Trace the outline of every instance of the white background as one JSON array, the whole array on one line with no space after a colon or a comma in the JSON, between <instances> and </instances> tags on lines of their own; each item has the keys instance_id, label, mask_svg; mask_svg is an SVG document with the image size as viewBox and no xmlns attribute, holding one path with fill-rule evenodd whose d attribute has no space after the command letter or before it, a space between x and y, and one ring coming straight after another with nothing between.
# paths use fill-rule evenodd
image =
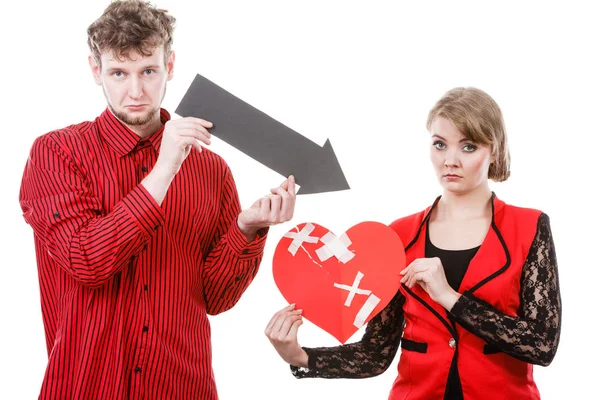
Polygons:
<instances>
[{"instance_id":1,"label":"white background","mask_svg":"<svg viewBox=\"0 0 600 400\"><path fill-rule=\"evenodd\" d=\"M600 28L591 2L446 2L255 1L163 1L157 4L177 16L175 78L169 84L164 107L173 112L197 72L204 75L232 93L321 145L330 138L352 190L299 197L294 220L271 230L263 262L256 279L233 310L212 319L214 368L221 399L385 399L396 375L397 359L383 376L365 380L295 380L262 333L272 314L286 304L274 283L270 267L274 248L284 232L300 222L314 221L338 233L363 220L387 222L425 208L441 192L427 159L429 142L425 122L428 111L444 92L456 86L476 86L488 92L502 106L513 160L511 178L505 183L491 185L500 198L510 203L540 209L550 215L557 252L563 303L563 328L558 354L550 367L535 367L535 377L544 399L591 398L598 378L597 293L600 266L596 255L598 219L596 199L598 136ZM100 88L94 84L87 65L86 28L102 12L108 1L13 2L2 8L2 141L0 162L3 180L0 279L0 399L36 399L47 361L31 228L24 222L17 198L21 176L33 138L54 129L97 117L106 105ZM215 138L211 148L225 158L233 170L244 208L284 178ZM300 331L301 345L336 345L335 339L307 322Z\"/></svg>"}]
</instances>

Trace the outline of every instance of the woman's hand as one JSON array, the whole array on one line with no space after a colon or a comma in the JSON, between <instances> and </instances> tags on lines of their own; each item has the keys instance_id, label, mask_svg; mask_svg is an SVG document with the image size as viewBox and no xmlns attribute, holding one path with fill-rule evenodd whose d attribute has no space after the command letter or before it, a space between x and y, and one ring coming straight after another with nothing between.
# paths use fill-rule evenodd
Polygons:
<instances>
[{"instance_id":1,"label":"woman's hand","mask_svg":"<svg viewBox=\"0 0 600 400\"><path fill-rule=\"evenodd\" d=\"M292 304L274 314L265 330L265 334L269 339L271 343L283 360L289 364L299 367L308 367L308 355L299 345L297 339L297 333L298 329L303 322L301 314L302 310L295 310L295 304Z\"/></svg>"},{"instance_id":2,"label":"woman's hand","mask_svg":"<svg viewBox=\"0 0 600 400\"><path fill-rule=\"evenodd\" d=\"M435 257L433 258L424 258L416 259L399 274L403 276L400 282L411 288L417 283L428 293L432 300L443 306L448 311L452 308L461 295L453 290L448 283L445 274L443 266L439 258Z\"/></svg>"}]
</instances>

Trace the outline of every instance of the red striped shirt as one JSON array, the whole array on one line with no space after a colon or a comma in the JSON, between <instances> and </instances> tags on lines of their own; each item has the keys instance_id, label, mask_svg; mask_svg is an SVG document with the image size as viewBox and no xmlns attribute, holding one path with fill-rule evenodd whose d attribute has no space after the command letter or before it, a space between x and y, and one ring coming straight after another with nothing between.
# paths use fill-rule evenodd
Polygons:
<instances>
[{"instance_id":1,"label":"red striped shirt","mask_svg":"<svg viewBox=\"0 0 600 400\"><path fill-rule=\"evenodd\" d=\"M211 364L210 328L207 314L218 314L234 306L257 273L266 237L266 228L249 244L237 225L240 204L232 174L223 159L206 149L200 153L192 151L173 180L161 207L140 183L156 163L164 126L144 141L121 123L107 110L93 122L86 122L48 133L35 140L24 172L20 194L20 202L26 222L33 228L41 293L42 312L49 359L39 399L218 399ZM163 125L171 116L161 109Z\"/></svg>"}]
</instances>

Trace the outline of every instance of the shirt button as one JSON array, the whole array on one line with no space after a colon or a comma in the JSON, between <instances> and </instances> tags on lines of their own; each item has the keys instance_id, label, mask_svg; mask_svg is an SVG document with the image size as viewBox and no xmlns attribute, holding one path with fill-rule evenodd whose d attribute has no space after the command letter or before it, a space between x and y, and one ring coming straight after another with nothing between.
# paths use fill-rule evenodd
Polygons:
<instances>
[{"instance_id":1,"label":"shirt button","mask_svg":"<svg viewBox=\"0 0 600 400\"><path fill-rule=\"evenodd\" d=\"M144 333L148 332L149 329L148 326L144 326L142 330Z\"/></svg>"},{"instance_id":2,"label":"shirt button","mask_svg":"<svg viewBox=\"0 0 600 400\"><path fill-rule=\"evenodd\" d=\"M144 244L143 249L144 251L148 249L148 245L146 244Z\"/></svg>"},{"instance_id":3,"label":"shirt button","mask_svg":"<svg viewBox=\"0 0 600 400\"><path fill-rule=\"evenodd\" d=\"M56 212L52 215L56 218L59 218L60 216L61 215L57 212Z\"/></svg>"},{"instance_id":4,"label":"shirt button","mask_svg":"<svg viewBox=\"0 0 600 400\"><path fill-rule=\"evenodd\" d=\"M235 278L235 282L239 282L241 279L241 277L240 276L236 276Z\"/></svg>"},{"instance_id":5,"label":"shirt button","mask_svg":"<svg viewBox=\"0 0 600 400\"><path fill-rule=\"evenodd\" d=\"M449 347L454 348L456 348L456 342L454 338L452 338L451 340L450 338L448 345L449 343Z\"/></svg>"},{"instance_id":6,"label":"shirt button","mask_svg":"<svg viewBox=\"0 0 600 400\"><path fill-rule=\"evenodd\" d=\"M154 225L154 229L155 231L158 230L159 226L157 224L155 227Z\"/></svg>"},{"instance_id":7,"label":"shirt button","mask_svg":"<svg viewBox=\"0 0 600 400\"><path fill-rule=\"evenodd\" d=\"M144 288L144 291L148 291L148 286L146 283L143 288Z\"/></svg>"},{"instance_id":8,"label":"shirt button","mask_svg":"<svg viewBox=\"0 0 600 400\"><path fill-rule=\"evenodd\" d=\"M249 252L250 251L246 248L242 250L242 254L248 254Z\"/></svg>"},{"instance_id":9,"label":"shirt button","mask_svg":"<svg viewBox=\"0 0 600 400\"><path fill-rule=\"evenodd\" d=\"M141 168L142 172L148 172L148 168L146 166L142 166Z\"/></svg>"},{"instance_id":10,"label":"shirt button","mask_svg":"<svg viewBox=\"0 0 600 400\"><path fill-rule=\"evenodd\" d=\"M140 367L136 367L134 371L136 373L140 373L141 372L141 368Z\"/></svg>"}]
</instances>

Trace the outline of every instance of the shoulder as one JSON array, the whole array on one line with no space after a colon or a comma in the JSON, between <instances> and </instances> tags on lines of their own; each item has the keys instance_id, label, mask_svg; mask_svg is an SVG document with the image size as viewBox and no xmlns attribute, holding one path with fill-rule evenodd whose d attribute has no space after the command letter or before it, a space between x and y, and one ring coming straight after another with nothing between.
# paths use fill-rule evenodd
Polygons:
<instances>
[{"instance_id":1,"label":"shoulder","mask_svg":"<svg viewBox=\"0 0 600 400\"><path fill-rule=\"evenodd\" d=\"M51 131L39 136L35 139L30 152L30 158L34 160L47 157L58 156L62 158L77 158L77 154L85 154L89 151L90 147L95 145L97 129L94 122L86 121L81 123L72 125Z\"/></svg>"},{"instance_id":2,"label":"shoulder","mask_svg":"<svg viewBox=\"0 0 600 400\"><path fill-rule=\"evenodd\" d=\"M421 225L429 209L429 206L427 209L402 217L392 222L390 226L398 235L401 239L405 245L413 238Z\"/></svg>"},{"instance_id":3,"label":"shoulder","mask_svg":"<svg viewBox=\"0 0 600 400\"><path fill-rule=\"evenodd\" d=\"M530 225L537 226L539 219L548 218L544 212L536 208L522 207L510 204L505 204L503 208L497 217L500 217L501 221L506 224L517 224L521 226L525 224Z\"/></svg>"},{"instance_id":4,"label":"shoulder","mask_svg":"<svg viewBox=\"0 0 600 400\"><path fill-rule=\"evenodd\" d=\"M549 231L549 216L540 210L535 208L518 206L506 204L500 212L495 216L496 224L502 233L505 239L514 241L523 245L524 249L528 249L538 235L546 233L543 232Z\"/></svg>"},{"instance_id":5,"label":"shoulder","mask_svg":"<svg viewBox=\"0 0 600 400\"><path fill-rule=\"evenodd\" d=\"M543 211L538 209L532 208L521 207L510 205L508 211L515 224L522 226L527 226L530 230L539 234L542 231L550 231L550 217Z\"/></svg>"},{"instance_id":6,"label":"shoulder","mask_svg":"<svg viewBox=\"0 0 600 400\"><path fill-rule=\"evenodd\" d=\"M541 210L534 208L526 207L522 207L510 204L505 204L505 210L514 215L528 215L539 216L542 212Z\"/></svg>"}]
</instances>

